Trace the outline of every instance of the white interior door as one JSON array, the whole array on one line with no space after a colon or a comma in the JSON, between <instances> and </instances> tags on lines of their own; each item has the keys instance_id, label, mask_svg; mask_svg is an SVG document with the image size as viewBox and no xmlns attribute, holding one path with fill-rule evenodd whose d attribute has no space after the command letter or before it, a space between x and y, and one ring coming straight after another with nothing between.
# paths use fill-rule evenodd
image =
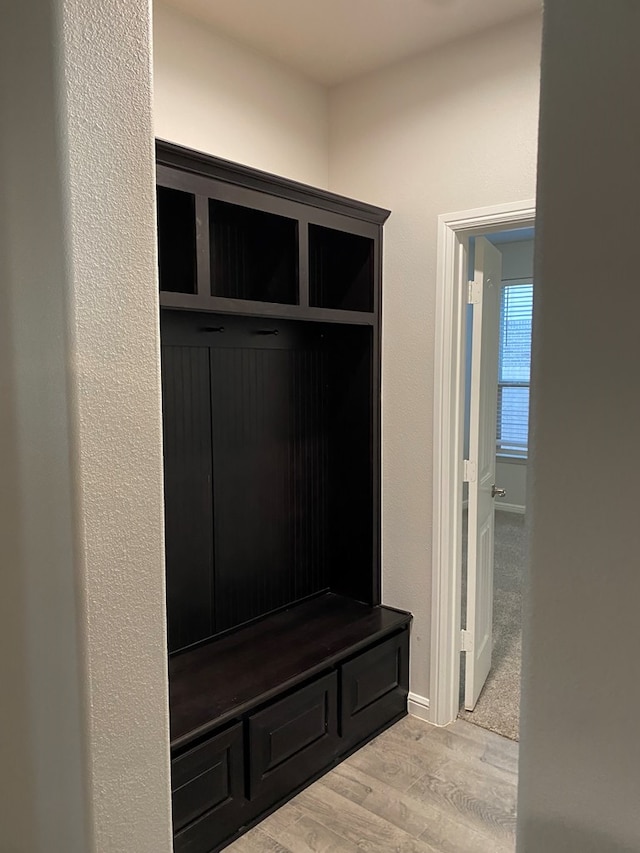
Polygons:
<instances>
[{"instance_id":1,"label":"white interior door","mask_svg":"<svg viewBox=\"0 0 640 853\"><path fill-rule=\"evenodd\" d=\"M484 238L477 238L475 245L475 277L474 281L469 453L468 476L469 480L466 631L464 635L465 661L465 708L473 711L491 667L492 643L494 536L494 497L496 462L496 436L501 260L501 253Z\"/></svg>"}]
</instances>

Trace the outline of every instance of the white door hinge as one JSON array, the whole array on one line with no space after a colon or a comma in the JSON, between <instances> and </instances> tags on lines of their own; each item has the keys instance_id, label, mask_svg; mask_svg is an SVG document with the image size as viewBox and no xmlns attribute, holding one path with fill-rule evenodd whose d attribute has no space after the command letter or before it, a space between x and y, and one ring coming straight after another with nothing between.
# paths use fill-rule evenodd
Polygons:
<instances>
[{"instance_id":1,"label":"white door hinge","mask_svg":"<svg viewBox=\"0 0 640 853\"><path fill-rule=\"evenodd\" d=\"M476 481L476 463L469 460L464 460L463 465L463 482L471 483Z\"/></svg>"},{"instance_id":2,"label":"white door hinge","mask_svg":"<svg viewBox=\"0 0 640 853\"><path fill-rule=\"evenodd\" d=\"M468 304L479 304L482 299L482 288L481 283L471 279L468 283Z\"/></svg>"},{"instance_id":3,"label":"white door hinge","mask_svg":"<svg viewBox=\"0 0 640 853\"><path fill-rule=\"evenodd\" d=\"M460 650L464 652L473 652L473 637L471 633L467 630L463 629L461 632L461 645Z\"/></svg>"}]
</instances>

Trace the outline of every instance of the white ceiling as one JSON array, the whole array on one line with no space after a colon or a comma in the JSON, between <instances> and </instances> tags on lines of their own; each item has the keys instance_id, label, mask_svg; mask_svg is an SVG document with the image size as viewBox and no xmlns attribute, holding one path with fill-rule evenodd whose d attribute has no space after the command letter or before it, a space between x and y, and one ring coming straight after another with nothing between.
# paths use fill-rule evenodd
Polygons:
<instances>
[{"instance_id":1,"label":"white ceiling","mask_svg":"<svg viewBox=\"0 0 640 853\"><path fill-rule=\"evenodd\" d=\"M330 85L432 48L438 45L541 9L542 0L162 0L167 4L198 19L227 35L283 62L319 82Z\"/></svg>"}]
</instances>

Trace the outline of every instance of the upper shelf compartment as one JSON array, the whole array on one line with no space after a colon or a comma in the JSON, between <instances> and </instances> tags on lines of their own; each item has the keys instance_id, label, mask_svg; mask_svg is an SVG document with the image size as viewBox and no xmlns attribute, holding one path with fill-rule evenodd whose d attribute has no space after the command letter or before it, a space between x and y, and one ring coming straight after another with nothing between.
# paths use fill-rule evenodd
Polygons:
<instances>
[{"instance_id":1,"label":"upper shelf compartment","mask_svg":"<svg viewBox=\"0 0 640 853\"><path fill-rule=\"evenodd\" d=\"M277 303L294 304L298 303L298 223L294 219L214 199L209 199L209 214L211 292L212 296Z\"/></svg>"},{"instance_id":2,"label":"upper shelf compartment","mask_svg":"<svg viewBox=\"0 0 640 853\"><path fill-rule=\"evenodd\" d=\"M194 194L163 186L157 186L158 259L159 263L160 290L175 293L196 294L196 231L195 198Z\"/></svg>"},{"instance_id":3,"label":"upper shelf compartment","mask_svg":"<svg viewBox=\"0 0 640 853\"><path fill-rule=\"evenodd\" d=\"M389 214L387 210L160 141L156 145L157 160L160 305L165 308L355 325L379 326L382 226Z\"/></svg>"},{"instance_id":4,"label":"upper shelf compartment","mask_svg":"<svg viewBox=\"0 0 640 853\"><path fill-rule=\"evenodd\" d=\"M374 308L374 239L314 224L309 224L309 283L310 305L325 308L365 312L372 312Z\"/></svg>"}]
</instances>

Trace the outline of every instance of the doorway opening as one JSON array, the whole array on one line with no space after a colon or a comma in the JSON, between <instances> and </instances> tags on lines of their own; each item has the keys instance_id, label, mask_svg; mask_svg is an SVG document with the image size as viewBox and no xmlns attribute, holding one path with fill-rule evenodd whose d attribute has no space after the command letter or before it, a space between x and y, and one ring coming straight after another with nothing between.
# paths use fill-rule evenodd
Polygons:
<instances>
[{"instance_id":1,"label":"doorway opening","mask_svg":"<svg viewBox=\"0 0 640 853\"><path fill-rule=\"evenodd\" d=\"M522 631L522 585L526 554L525 527L532 313L534 228L501 231L468 240L469 280L477 283L466 312L464 460L479 460L486 452L487 488L491 488L483 502L479 480L463 483L463 529L461 602L461 626L464 641L461 653L460 717L516 741L519 737L519 719ZM477 289L482 280L486 291L491 266L499 282L493 301ZM476 654L475 643L487 639L485 654ZM473 479L476 471L468 463L464 474ZM486 628L477 622L488 621Z\"/></svg>"},{"instance_id":2,"label":"doorway opening","mask_svg":"<svg viewBox=\"0 0 640 853\"><path fill-rule=\"evenodd\" d=\"M535 214L533 201L440 216L437 305L438 311L434 460L434 529L430 721L445 726L458 716L462 699L472 720L517 739L519 676L520 592L524 542L524 478L526 467L525 425L513 419L528 393L524 381L503 370L498 383L499 324L510 319L513 333L516 303L531 296L532 271L513 275L515 249L504 249L506 245L532 241ZM505 692L505 679L513 688L506 709L507 726L496 711ZM481 375L467 380L468 354ZM495 646L493 634L494 592L497 598ZM494 547L499 560L494 591ZM488 677L484 704L477 705ZM508 257L502 277L502 252ZM497 475L508 478L504 486ZM470 260L475 274L469 276ZM532 242L527 249L532 259ZM464 691L460 690L464 671Z\"/></svg>"}]
</instances>

